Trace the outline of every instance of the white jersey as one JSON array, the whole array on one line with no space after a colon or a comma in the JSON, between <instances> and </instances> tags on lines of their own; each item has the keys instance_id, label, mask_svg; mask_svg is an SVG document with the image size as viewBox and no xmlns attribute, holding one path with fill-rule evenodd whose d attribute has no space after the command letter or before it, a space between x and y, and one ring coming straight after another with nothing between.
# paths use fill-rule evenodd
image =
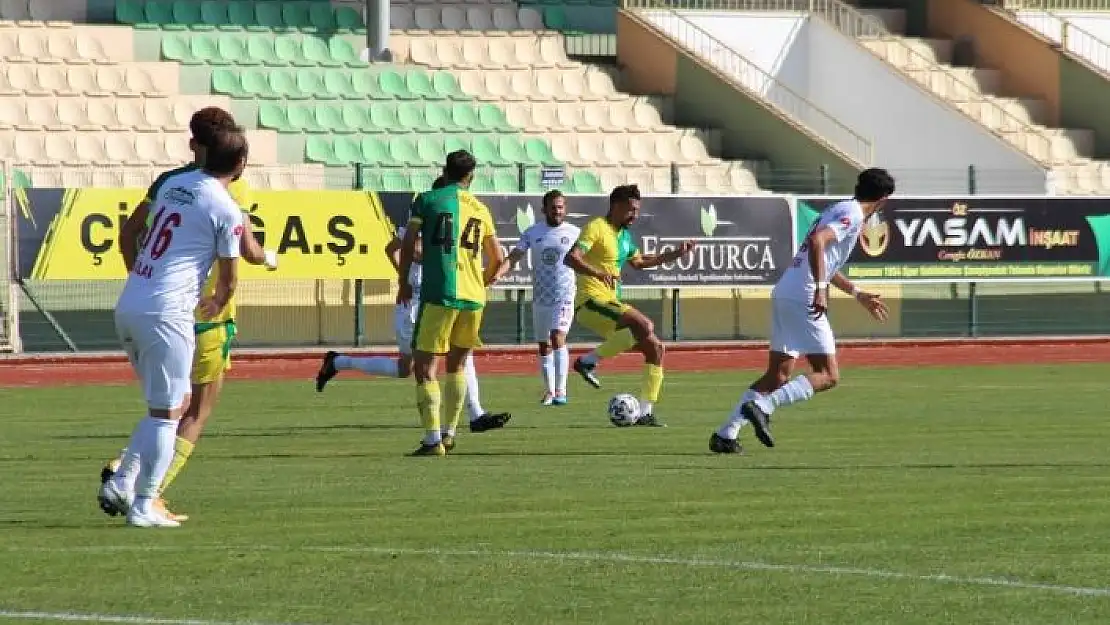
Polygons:
<instances>
[{"instance_id":1,"label":"white jersey","mask_svg":"<svg viewBox=\"0 0 1110 625\"><path fill-rule=\"evenodd\" d=\"M408 278L408 284L411 285L413 294L413 302L420 302L422 274L422 265L414 260L410 267ZM403 239L407 229L403 226L397 229L397 239Z\"/></svg>"},{"instance_id":2,"label":"white jersey","mask_svg":"<svg viewBox=\"0 0 1110 625\"><path fill-rule=\"evenodd\" d=\"M576 278L574 271L563 262L565 256L577 241L580 231L578 227L566 222L554 227L543 221L532 225L523 232L514 250L523 252L532 251L533 285L533 302L545 306L551 306L563 302L574 302Z\"/></svg>"},{"instance_id":3,"label":"white jersey","mask_svg":"<svg viewBox=\"0 0 1110 625\"><path fill-rule=\"evenodd\" d=\"M181 315L192 318L208 274L217 258L237 258L240 254L240 240L243 230L243 214L222 183L201 170L193 168L169 175L164 179L151 199L147 229L139 242L135 263L116 305L116 310L129 313L154 314L166 317Z\"/></svg>"},{"instance_id":4,"label":"white jersey","mask_svg":"<svg viewBox=\"0 0 1110 625\"><path fill-rule=\"evenodd\" d=\"M858 240L864 219L864 213L858 201L849 200L834 204L823 212L811 232L815 232L824 227L829 227L835 232L835 240L824 248L825 280L829 281L846 263ZM808 246L803 243L791 263L775 286L773 293L773 297L811 303L817 288L809 266Z\"/></svg>"}]
</instances>

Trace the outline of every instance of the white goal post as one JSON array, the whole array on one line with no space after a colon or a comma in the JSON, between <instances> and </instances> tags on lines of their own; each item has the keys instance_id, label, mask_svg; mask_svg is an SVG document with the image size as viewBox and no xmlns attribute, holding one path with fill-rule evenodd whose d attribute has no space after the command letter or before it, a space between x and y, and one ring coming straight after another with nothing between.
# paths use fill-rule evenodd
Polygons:
<instances>
[{"instance_id":1,"label":"white goal post","mask_svg":"<svg viewBox=\"0 0 1110 625\"><path fill-rule=\"evenodd\" d=\"M20 303L19 287L13 276L17 255L17 238L16 233L17 213L14 208L13 180L14 170L10 162L3 162L0 171L3 182L2 202L0 202L0 352L21 352L21 347L19 323Z\"/></svg>"}]
</instances>

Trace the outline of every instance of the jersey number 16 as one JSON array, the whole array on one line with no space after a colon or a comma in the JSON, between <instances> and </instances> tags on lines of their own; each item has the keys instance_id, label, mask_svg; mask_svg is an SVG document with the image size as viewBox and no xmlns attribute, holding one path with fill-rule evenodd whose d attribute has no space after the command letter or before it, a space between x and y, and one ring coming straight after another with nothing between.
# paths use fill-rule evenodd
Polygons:
<instances>
[{"instance_id":1,"label":"jersey number 16","mask_svg":"<svg viewBox=\"0 0 1110 625\"><path fill-rule=\"evenodd\" d=\"M151 260L156 260L163 256L168 249L172 241L174 230L181 225L182 219L180 213L171 212L162 219L166 211L166 207L162 207L156 215L140 244L140 249L147 250L149 245L149 256Z\"/></svg>"},{"instance_id":2,"label":"jersey number 16","mask_svg":"<svg viewBox=\"0 0 1110 625\"><path fill-rule=\"evenodd\" d=\"M452 213L440 213L437 219L432 238L432 243L441 247L445 253L450 253L454 245L455 235L455 227ZM461 234L459 244L461 248L477 253L480 249L481 233L481 220L469 217Z\"/></svg>"}]
</instances>

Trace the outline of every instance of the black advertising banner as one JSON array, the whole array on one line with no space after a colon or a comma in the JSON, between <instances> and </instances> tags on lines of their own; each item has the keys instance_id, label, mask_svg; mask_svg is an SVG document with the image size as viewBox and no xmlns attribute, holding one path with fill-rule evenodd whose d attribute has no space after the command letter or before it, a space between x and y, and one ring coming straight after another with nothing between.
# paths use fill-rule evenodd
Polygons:
<instances>
[{"instance_id":1,"label":"black advertising banner","mask_svg":"<svg viewBox=\"0 0 1110 625\"><path fill-rule=\"evenodd\" d=\"M776 281L791 259L795 248L790 202L785 198L773 196L749 197L644 197L639 218L631 228L642 254L654 254L673 249L682 241L692 238L697 247L689 259L643 271L626 267L622 275L622 285L627 288L727 287L769 285ZM501 242L508 254L523 231L537 221L543 220L541 195L478 195L479 199L491 210ZM590 218L606 215L608 207L608 196L567 196L568 221L582 228ZM380 193L385 212L396 225L405 224L413 193ZM532 252L498 283L497 288L528 288L531 283L531 255Z\"/></svg>"},{"instance_id":2,"label":"black advertising banner","mask_svg":"<svg viewBox=\"0 0 1110 625\"><path fill-rule=\"evenodd\" d=\"M1099 279L1110 275L1110 198L1090 197L1007 197L971 196L963 197L892 197L880 213L872 216L864 226L857 247L844 271L849 278L894 281L958 281ZM798 230L809 227L824 208L843 198L797 198Z\"/></svg>"}]
</instances>

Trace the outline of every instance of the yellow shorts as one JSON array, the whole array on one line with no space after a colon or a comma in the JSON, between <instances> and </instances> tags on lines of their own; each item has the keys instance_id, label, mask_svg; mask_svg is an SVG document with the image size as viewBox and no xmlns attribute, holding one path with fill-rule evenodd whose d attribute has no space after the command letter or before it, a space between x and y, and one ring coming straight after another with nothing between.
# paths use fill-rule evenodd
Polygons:
<instances>
[{"instance_id":1,"label":"yellow shorts","mask_svg":"<svg viewBox=\"0 0 1110 625\"><path fill-rule=\"evenodd\" d=\"M616 300L604 302L592 299L587 299L575 308L576 319L580 325L585 326L604 340L616 332L618 328L618 323L625 312L632 307Z\"/></svg>"},{"instance_id":2,"label":"yellow shorts","mask_svg":"<svg viewBox=\"0 0 1110 625\"><path fill-rule=\"evenodd\" d=\"M450 308L431 303L421 303L414 328L412 345L415 350L435 354L446 354L451 347L474 349L481 346L480 332L483 310L465 310Z\"/></svg>"},{"instance_id":3,"label":"yellow shorts","mask_svg":"<svg viewBox=\"0 0 1110 625\"><path fill-rule=\"evenodd\" d=\"M236 327L233 321L213 323L195 323L194 328L196 336L196 343L191 380L192 384L207 384L215 381L231 368L230 355L231 342L236 333Z\"/></svg>"}]
</instances>

